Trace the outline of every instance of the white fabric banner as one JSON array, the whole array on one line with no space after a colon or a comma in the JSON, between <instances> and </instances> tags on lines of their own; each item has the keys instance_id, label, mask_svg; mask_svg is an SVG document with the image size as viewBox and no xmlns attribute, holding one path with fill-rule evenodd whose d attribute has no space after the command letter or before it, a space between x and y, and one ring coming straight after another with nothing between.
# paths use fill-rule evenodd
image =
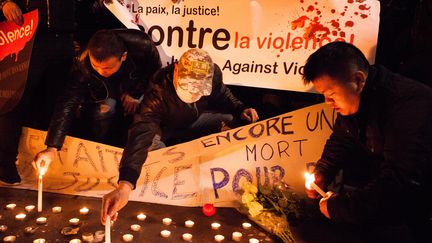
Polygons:
<instances>
[{"instance_id":1,"label":"white fabric banner","mask_svg":"<svg viewBox=\"0 0 432 243\"><path fill-rule=\"evenodd\" d=\"M304 86L301 77L306 59L321 46L332 41L345 41L353 44L362 50L372 64L374 61L377 42L380 6L378 0L325 0L321 1L311 0L214 0L210 1L194 0L116 0L106 5L115 16L129 28L138 28L139 24L150 34L158 47L164 64L171 61L173 56L177 60L188 48L202 48L209 52L213 59L223 70L225 84L296 91L311 91L311 86Z\"/></svg>"},{"instance_id":2,"label":"white fabric banner","mask_svg":"<svg viewBox=\"0 0 432 243\"><path fill-rule=\"evenodd\" d=\"M249 125L207 136L185 143L150 152L135 189L131 195L130 200L182 206L199 206L204 202L212 202L217 206L234 207L238 199L237 191L242 180L248 180L256 184L274 183L283 179L297 192L304 193L304 182L303 173L319 159L326 140L330 134L337 114L323 103L288 113ZM57 160L53 162L44 178L44 191L86 196L101 197L115 188L118 178L118 167L123 149L71 137L67 137ZM36 173L31 164L35 154L45 148L44 141L47 132L25 128L20 142L19 169L23 182L18 188L37 189Z\"/></svg>"}]
</instances>

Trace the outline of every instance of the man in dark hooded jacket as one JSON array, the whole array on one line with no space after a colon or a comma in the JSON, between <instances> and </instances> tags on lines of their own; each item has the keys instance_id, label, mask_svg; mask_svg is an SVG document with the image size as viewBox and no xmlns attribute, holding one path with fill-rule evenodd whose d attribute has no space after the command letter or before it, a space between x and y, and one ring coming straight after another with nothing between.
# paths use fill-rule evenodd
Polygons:
<instances>
[{"instance_id":1,"label":"man in dark hooded jacket","mask_svg":"<svg viewBox=\"0 0 432 243\"><path fill-rule=\"evenodd\" d=\"M323 46L309 57L304 69L304 83L312 83L316 91L324 95L326 103L332 106L338 114L332 135L327 141L321 158L316 164L314 172L319 186L326 190L341 169L343 171L342 190L336 193L328 192L326 197L321 199L319 205L323 215L335 222L352 224L368 228L370 232L362 236L374 242L424 242L429 231L432 203L430 196L432 185L432 90L425 85L394 73L381 66L370 65L361 51L352 45L344 42L334 42ZM316 191L306 190L309 197L316 198Z\"/></svg>"}]
</instances>

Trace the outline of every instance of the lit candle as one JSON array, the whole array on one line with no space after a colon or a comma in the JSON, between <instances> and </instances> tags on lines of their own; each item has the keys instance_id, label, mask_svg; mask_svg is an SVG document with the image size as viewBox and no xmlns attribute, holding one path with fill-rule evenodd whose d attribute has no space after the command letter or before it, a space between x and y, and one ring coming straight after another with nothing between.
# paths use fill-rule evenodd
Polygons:
<instances>
[{"instance_id":1,"label":"lit candle","mask_svg":"<svg viewBox=\"0 0 432 243\"><path fill-rule=\"evenodd\" d=\"M35 206L36 205L29 205L25 207L25 210L29 213L34 210Z\"/></svg>"},{"instance_id":2,"label":"lit candle","mask_svg":"<svg viewBox=\"0 0 432 243\"><path fill-rule=\"evenodd\" d=\"M163 218L162 221L164 225L170 225L172 223L172 219L170 218Z\"/></svg>"},{"instance_id":3,"label":"lit candle","mask_svg":"<svg viewBox=\"0 0 432 243\"><path fill-rule=\"evenodd\" d=\"M162 230L160 233L162 237L166 238L170 236L171 234L172 233L168 230Z\"/></svg>"},{"instance_id":4,"label":"lit candle","mask_svg":"<svg viewBox=\"0 0 432 243\"><path fill-rule=\"evenodd\" d=\"M123 241L128 242L132 241L133 239L133 235L131 234L125 234L122 236L123 240Z\"/></svg>"},{"instance_id":5,"label":"lit candle","mask_svg":"<svg viewBox=\"0 0 432 243\"><path fill-rule=\"evenodd\" d=\"M305 187L310 190L313 189L319 193L322 197L326 197L326 193L318 186L314 183L315 179L315 178L314 174L312 174L305 172L304 176L305 176L306 181L305 182Z\"/></svg>"},{"instance_id":6,"label":"lit candle","mask_svg":"<svg viewBox=\"0 0 432 243\"><path fill-rule=\"evenodd\" d=\"M111 224L111 220L109 215L107 215L105 222L105 243L111 243L110 230Z\"/></svg>"},{"instance_id":7,"label":"lit candle","mask_svg":"<svg viewBox=\"0 0 432 243\"><path fill-rule=\"evenodd\" d=\"M45 171L41 170L38 178L38 196L37 207L37 211L40 212L42 211L42 198L43 182L43 176L44 172Z\"/></svg>"},{"instance_id":8,"label":"lit candle","mask_svg":"<svg viewBox=\"0 0 432 243\"><path fill-rule=\"evenodd\" d=\"M27 234L32 234L36 232L37 228L38 227L29 226L24 228L24 232Z\"/></svg>"},{"instance_id":9,"label":"lit candle","mask_svg":"<svg viewBox=\"0 0 432 243\"><path fill-rule=\"evenodd\" d=\"M81 240L79 239L73 239L68 242L70 243L81 243Z\"/></svg>"},{"instance_id":10,"label":"lit candle","mask_svg":"<svg viewBox=\"0 0 432 243\"><path fill-rule=\"evenodd\" d=\"M0 225L0 233L5 232L6 231L8 227L5 225Z\"/></svg>"},{"instance_id":11,"label":"lit candle","mask_svg":"<svg viewBox=\"0 0 432 243\"><path fill-rule=\"evenodd\" d=\"M3 238L3 242L12 242L16 241L16 236L12 235L8 235L10 236L7 236Z\"/></svg>"},{"instance_id":12,"label":"lit candle","mask_svg":"<svg viewBox=\"0 0 432 243\"><path fill-rule=\"evenodd\" d=\"M36 223L39 224L45 224L47 222L47 218L45 217L40 217L36 219Z\"/></svg>"},{"instance_id":13,"label":"lit candle","mask_svg":"<svg viewBox=\"0 0 432 243\"><path fill-rule=\"evenodd\" d=\"M144 221L146 219L146 215L142 213L141 213L137 215L137 219L141 221Z\"/></svg>"},{"instance_id":14,"label":"lit candle","mask_svg":"<svg viewBox=\"0 0 432 243\"><path fill-rule=\"evenodd\" d=\"M185 226L189 228L192 228L194 226L194 222L192 220L189 220L185 221Z\"/></svg>"},{"instance_id":15,"label":"lit candle","mask_svg":"<svg viewBox=\"0 0 432 243\"><path fill-rule=\"evenodd\" d=\"M225 237L222 235L215 235L214 238L215 241L218 242L222 242L223 241Z\"/></svg>"},{"instance_id":16,"label":"lit candle","mask_svg":"<svg viewBox=\"0 0 432 243\"><path fill-rule=\"evenodd\" d=\"M250 229L252 225L250 223L246 222L244 222L243 224L242 222L242 227L245 229Z\"/></svg>"},{"instance_id":17,"label":"lit candle","mask_svg":"<svg viewBox=\"0 0 432 243\"><path fill-rule=\"evenodd\" d=\"M192 234L188 233L184 233L182 236L183 240L191 242L189 241L192 241Z\"/></svg>"},{"instance_id":18,"label":"lit candle","mask_svg":"<svg viewBox=\"0 0 432 243\"><path fill-rule=\"evenodd\" d=\"M250 238L249 241L249 243L259 243L259 240L255 238Z\"/></svg>"},{"instance_id":19,"label":"lit candle","mask_svg":"<svg viewBox=\"0 0 432 243\"><path fill-rule=\"evenodd\" d=\"M233 232L232 235L232 239L235 241L240 241L242 237L242 233L238 232Z\"/></svg>"},{"instance_id":20,"label":"lit candle","mask_svg":"<svg viewBox=\"0 0 432 243\"><path fill-rule=\"evenodd\" d=\"M15 203L10 203L12 204L8 204L6 205L6 209L11 210L15 209L16 205Z\"/></svg>"},{"instance_id":21,"label":"lit candle","mask_svg":"<svg viewBox=\"0 0 432 243\"><path fill-rule=\"evenodd\" d=\"M218 230L220 228L221 224L216 222L215 222L211 224L211 228L215 230Z\"/></svg>"},{"instance_id":22,"label":"lit candle","mask_svg":"<svg viewBox=\"0 0 432 243\"><path fill-rule=\"evenodd\" d=\"M95 239L93 235L94 234L90 232L86 232L82 234L82 237L83 241L88 242L93 242Z\"/></svg>"},{"instance_id":23,"label":"lit candle","mask_svg":"<svg viewBox=\"0 0 432 243\"><path fill-rule=\"evenodd\" d=\"M89 213L89 209L86 207L84 207L79 210L79 211L81 215L87 215Z\"/></svg>"},{"instance_id":24,"label":"lit candle","mask_svg":"<svg viewBox=\"0 0 432 243\"><path fill-rule=\"evenodd\" d=\"M105 231L101 230L99 230L95 232L94 237L94 241L97 242L101 242L103 239L105 235Z\"/></svg>"},{"instance_id":25,"label":"lit candle","mask_svg":"<svg viewBox=\"0 0 432 243\"><path fill-rule=\"evenodd\" d=\"M130 229L133 231L139 231L141 228L141 226L137 224L134 224L130 226Z\"/></svg>"},{"instance_id":26,"label":"lit candle","mask_svg":"<svg viewBox=\"0 0 432 243\"><path fill-rule=\"evenodd\" d=\"M36 239L32 242L35 243L46 243L47 241L45 239L41 238L37 239Z\"/></svg>"},{"instance_id":27,"label":"lit candle","mask_svg":"<svg viewBox=\"0 0 432 243\"><path fill-rule=\"evenodd\" d=\"M15 216L15 219L19 221L23 221L26 217L26 214L22 213L18 214Z\"/></svg>"},{"instance_id":28,"label":"lit candle","mask_svg":"<svg viewBox=\"0 0 432 243\"><path fill-rule=\"evenodd\" d=\"M70 225L76 226L77 225L78 225L80 220L77 218L73 218L69 220Z\"/></svg>"},{"instance_id":29,"label":"lit candle","mask_svg":"<svg viewBox=\"0 0 432 243\"><path fill-rule=\"evenodd\" d=\"M52 212L54 213L58 213L62 212L62 207L58 206L56 206L52 208Z\"/></svg>"}]
</instances>

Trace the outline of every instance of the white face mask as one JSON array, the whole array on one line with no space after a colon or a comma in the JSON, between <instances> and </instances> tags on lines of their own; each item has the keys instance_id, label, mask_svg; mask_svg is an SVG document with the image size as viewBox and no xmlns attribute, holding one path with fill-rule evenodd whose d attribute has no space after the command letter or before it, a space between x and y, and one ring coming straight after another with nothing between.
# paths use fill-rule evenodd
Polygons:
<instances>
[{"instance_id":1,"label":"white face mask","mask_svg":"<svg viewBox=\"0 0 432 243\"><path fill-rule=\"evenodd\" d=\"M176 92L178 96L183 102L188 103L193 103L199 100L202 96L202 94L200 93L192 93L187 90L181 88L177 88L176 91Z\"/></svg>"}]
</instances>

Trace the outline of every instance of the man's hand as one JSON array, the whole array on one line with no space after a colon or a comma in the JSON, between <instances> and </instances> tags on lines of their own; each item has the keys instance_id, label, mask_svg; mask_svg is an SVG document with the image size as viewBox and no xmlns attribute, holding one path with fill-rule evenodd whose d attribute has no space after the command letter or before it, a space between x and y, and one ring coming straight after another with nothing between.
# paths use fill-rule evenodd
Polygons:
<instances>
[{"instance_id":1,"label":"man's hand","mask_svg":"<svg viewBox=\"0 0 432 243\"><path fill-rule=\"evenodd\" d=\"M23 23L23 19L22 12L20 8L17 4L12 1L8 1L4 3L3 4L2 9L4 17L5 15L6 20L15 22L17 25L21 26Z\"/></svg>"},{"instance_id":2,"label":"man's hand","mask_svg":"<svg viewBox=\"0 0 432 243\"><path fill-rule=\"evenodd\" d=\"M53 147L48 147L48 148L44 150L37 153L32 164L35 170L39 172L42 171L46 172L47 171L49 166L53 160L54 160L56 155L57 149Z\"/></svg>"},{"instance_id":3,"label":"man's hand","mask_svg":"<svg viewBox=\"0 0 432 243\"><path fill-rule=\"evenodd\" d=\"M327 203L330 197L333 197L331 196L335 195L332 191L328 191L327 193L326 191L326 197L324 197L320 200L319 204L320 210L323 215L329 219L331 219L331 218L328 211Z\"/></svg>"},{"instance_id":4,"label":"man's hand","mask_svg":"<svg viewBox=\"0 0 432 243\"><path fill-rule=\"evenodd\" d=\"M259 118L259 117L255 109L251 108L247 108L241 113L240 118L249 122L250 123L256 122Z\"/></svg>"},{"instance_id":5,"label":"man's hand","mask_svg":"<svg viewBox=\"0 0 432 243\"><path fill-rule=\"evenodd\" d=\"M139 100L132 97L129 94L125 93L121 96L121 99L124 110L127 112L125 113L131 114L135 113L139 106L140 101Z\"/></svg>"},{"instance_id":6,"label":"man's hand","mask_svg":"<svg viewBox=\"0 0 432 243\"><path fill-rule=\"evenodd\" d=\"M118 213L117 212L124 207L128 203L129 195L133 188L131 184L127 182L121 181L120 180L118 188L103 197L102 204L101 222L104 226L107 215L109 215L112 221L116 221Z\"/></svg>"}]
</instances>

